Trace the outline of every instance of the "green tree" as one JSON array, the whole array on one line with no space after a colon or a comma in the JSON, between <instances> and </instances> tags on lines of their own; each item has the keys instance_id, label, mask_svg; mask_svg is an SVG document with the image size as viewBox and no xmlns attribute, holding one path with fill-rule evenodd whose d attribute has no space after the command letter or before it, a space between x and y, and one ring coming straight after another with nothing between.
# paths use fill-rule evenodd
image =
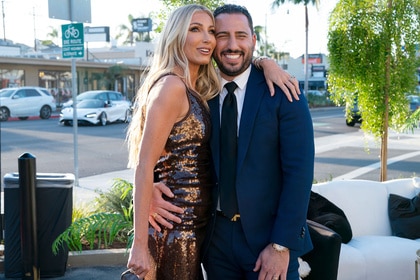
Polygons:
<instances>
[{"instance_id":1,"label":"green tree","mask_svg":"<svg viewBox=\"0 0 420 280\"><path fill-rule=\"evenodd\" d=\"M212 11L219 6L223 5L225 1L219 0L160 0L165 8L161 9L159 13L157 13L155 17L157 21L157 25L156 32L160 33L171 11L181 6L189 4L199 4L203 5L207 7Z\"/></svg>"},{"instance_id":2,"label":"green tree","mask_svg":"<svg viewBox=\"0 0 420 280\"><path fill-rule=\"evenodd\" d=\"M362 0L358 1L350 0L340 0L331 14L330 19L328 48L330 55L330 66L328 82L334 100L338 102L343 99L347 102L352 102L357 95L359 107L363 119L362 128L365 132L372 134L375 138L381 141L381 168L380 181L387 181L387 144L389 127L399 132L407 120L409 112L405 93L413 91L416 83L415 71L416 61L416 45L420 40L420 2L416 0Z\"/></svg>"},{"instance_id":3,"label":"green tree","mask_svg":"<svg viewBox=\"0 0 420 280\"><path fill-rule=\"evenodd\" d=\"M59 33L57 29L52 26L49 26L50 30L50 32L46 34L47 38L50 38L45 40L40 40L41 45L46 46L52 46L57 45L56 42L58 41L59 37Z\"/></svg>"},{"instance_id":4,"label":"green tree","mask_svg":"<svg viewBox=\"0 0 420 280\"><path fill-rule=\"evenodd\" d=\"M190 4L199 4L203 5L207 7L212 11L218 7L224 4L224 1L220 0L161 0L167 11L171 11L174 9L183 5Z\"/></svg>"},{"instance_id":5,"label":"green tree","mask_svg":"<svg viewBox=\"0 0 420 280\"><path fill-rule=\"evenodd\" d=\"M283 4L287 1L292 2L295 4L304 4L305 10L305 57L304 61L305 61L304 65L305 77L304 88L304 92L307 93L308 91L308 39L308 28L309 24L308 15L308 10L307 5L311 3L316 5L318 7L320 3L320 0L273 0L275 1L271 4L273 8L278 7L281 5L279 4Z\"/></svg>"}]
</instances>

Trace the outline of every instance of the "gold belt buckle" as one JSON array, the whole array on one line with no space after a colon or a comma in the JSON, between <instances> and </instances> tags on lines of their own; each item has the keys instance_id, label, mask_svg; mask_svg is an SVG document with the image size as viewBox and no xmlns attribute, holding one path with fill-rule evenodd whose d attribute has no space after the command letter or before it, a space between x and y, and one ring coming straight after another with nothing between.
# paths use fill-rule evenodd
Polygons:
<instances>
[{"instance_id":1,"label":"gold belt buckle","mask_svg":"<svg viewBox=\"0 0 420 280\"><path fill-rule=\"evenodd\" d=\"M240 214L235 214L231 219L232 222L236 222L240 217Z\"/></svg>"}]
</instances>

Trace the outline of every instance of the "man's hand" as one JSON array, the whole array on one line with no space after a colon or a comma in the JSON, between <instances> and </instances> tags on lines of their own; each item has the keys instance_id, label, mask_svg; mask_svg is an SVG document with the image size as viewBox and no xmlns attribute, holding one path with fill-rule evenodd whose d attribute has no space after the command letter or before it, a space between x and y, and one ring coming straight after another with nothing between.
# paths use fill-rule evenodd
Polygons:
<instances>
[{"instance_id":1,"label":"man's hand","mask_svg":"<svg viewBox=\"0 0 420 280\"><path fill-rule=\"evenodd\" d=\"M159 225L169 228L173 227L171 223L167 221L169 220L177 223L182 223L181 219L172 213L183 213L183 209L174 205L167 201L162 198L162 193L169 197L173 197L174 195L168 187L164 183L158 182L160 183L154 183L154 188L151 203L150 201L149 218L149 222L155 230L160 232L161 228Z\"/></svg>"},{"instance_id":2,"label":"man's hand","mask_svg":"<svg viewBox=\"0 0 420 280\"><path fill-rule=\"evenodd\" d=\"M274 87L274 83L281 88L290 102L293 102L293 98L299 100L300 93L298 80L293 76L288 73L281 68L279 66L273 59L262 59L258 61L259 67L263 69L265 78L271 94L273 96L275 92Z\"/></svg>"},{"instance_id":3,"label":"man's hand","mask_svg":"<svg viewBox=\"0 0 420 280\"><path fill-rule=\"evenodd\" d=\"M270 243L260 254L258 258L255 266L254 271L260 271L259 274L258 280L271 280L275 279L286 280L287 276L287 272L290 258L290 253L288 250L283 252L279 252L274 249Z\"/></svg>"}]
</instances>

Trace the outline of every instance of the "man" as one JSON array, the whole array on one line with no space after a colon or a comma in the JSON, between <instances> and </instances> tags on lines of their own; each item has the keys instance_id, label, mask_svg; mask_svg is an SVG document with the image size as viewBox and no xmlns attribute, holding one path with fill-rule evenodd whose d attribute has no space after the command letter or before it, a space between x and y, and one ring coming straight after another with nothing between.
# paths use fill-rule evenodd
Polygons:
<instances>
[{"instance_id":1,"label":"man","mask_svg":"<svg viewBox=\"0 0 420 280\"><path fill-rule=\"evenodd\" d=\"M234 92L237 102L238 115L237 150L235 169L236 177L233 186L236 191L237 211L232 217L223 206L225 175L221 174L221 165L228 153L221 153L220 129L222 105L227 92L224 88L220 95L209 102L212 120L212 137L210 141L218 187L213 189L214 207L213 218L209 225L208 239L203 249L203 263L209 280L246 279L270 279L295 280L299 279L297 257L312 249L306 222L307 209L313 177L314 149L312 122L306 100L303 95L300 101L289 103L280 88L276 88L275 96L271 96L262 72L251 65L252 56L256 42L251 16L245 8L237 5L226 5L214 10L217 45L213 55L220 70L223 85L233 80L239 86Z\"/></svg>"}]
</instances>

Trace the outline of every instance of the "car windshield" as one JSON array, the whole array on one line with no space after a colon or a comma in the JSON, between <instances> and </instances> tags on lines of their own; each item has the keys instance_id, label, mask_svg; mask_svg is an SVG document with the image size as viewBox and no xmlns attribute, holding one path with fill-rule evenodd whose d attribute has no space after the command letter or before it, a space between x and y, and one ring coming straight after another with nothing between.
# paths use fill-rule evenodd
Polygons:
<instances>
[{"instance_id":1,"label":"car windshield","mask_svg":"<svg viewBox=\"0 0 420 280\"><path fill-rule=\"evenodd\" d=\"M0 97L10 97L13 93L16 90L4 89L2 90L0 90Z\"/></svg>"},{"instance_id":2,"label":"car windshield","mask_svg":"<svg viewBox=\"0 0 420 280\"><path fill-rule=\"evenodd\" d=\"M77 108L100 108L104 107L105 104L104 101L95 99L85 99L77 103Z\"/></svg>"},{"instance_id":3,"label":"car windshield","mask_svg":"<svg viewBox=\"0 0 420 280\"><path fill-rule=\"evenodd\" d=\"M409 101L412 102L419 103L420 101L420 96L408 96Z\"/></svg>"},{"instance_id":4,"label":"car windshield","mask_svg":"<svg viewBox=\"0 0 420 280\"><path fill-rule=\"evenodd\" d=\"M85 92L77 96L77 100L90 99L95 99L98 94L98 92L92 91L88 91L86 92Z\"/></svg>"}]
</instances>

